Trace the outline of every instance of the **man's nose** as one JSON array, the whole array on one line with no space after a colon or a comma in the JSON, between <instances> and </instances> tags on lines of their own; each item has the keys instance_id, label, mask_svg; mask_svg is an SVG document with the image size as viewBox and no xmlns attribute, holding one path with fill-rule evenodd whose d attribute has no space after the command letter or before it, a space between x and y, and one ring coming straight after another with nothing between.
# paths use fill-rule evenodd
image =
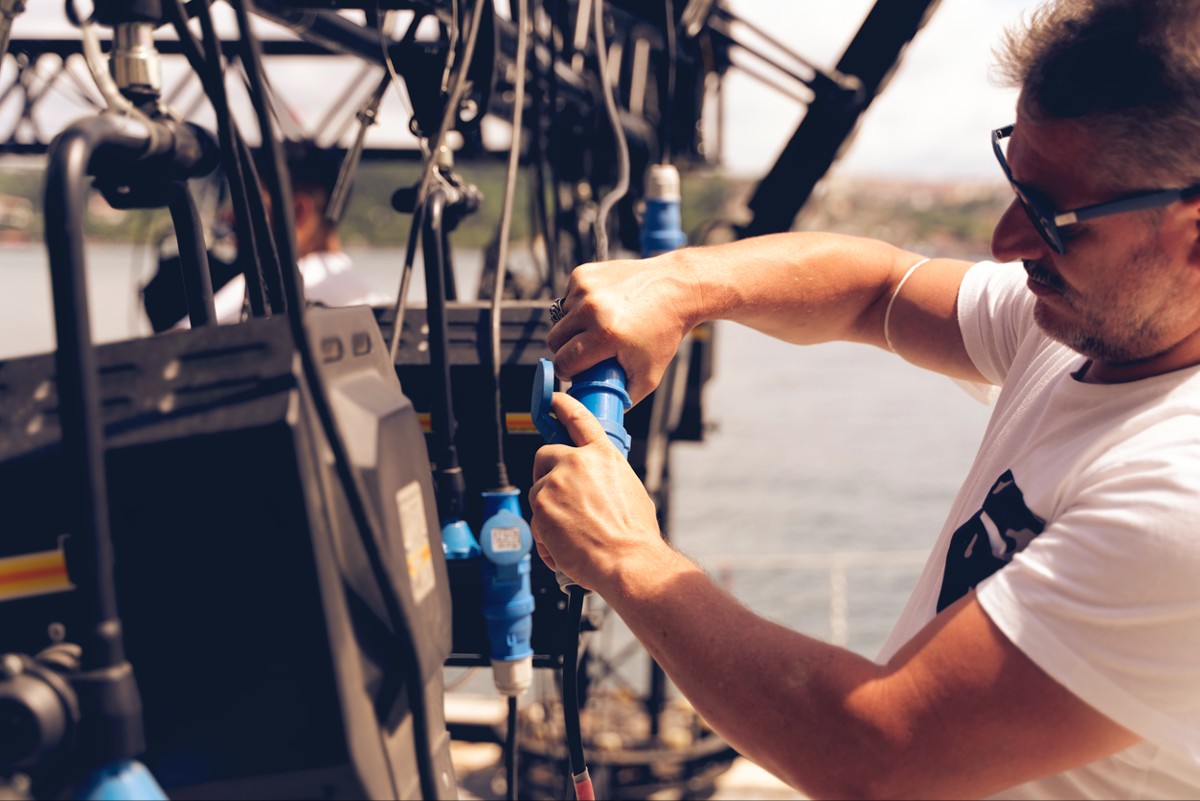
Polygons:
<instances>
[{"instance_id":1,"label":"man's nose","mask_svg":"<svg viewBox=\"0 0 1200 801\"><path fill-rule=\"evenodd\" d=\"M1045 257L1051 250L1038 232L1018 199L1014 198L995 226L991 243L992 256L998 262L1004 263L1026 260L1037 260Z\"/></svg>"}]
</instances>

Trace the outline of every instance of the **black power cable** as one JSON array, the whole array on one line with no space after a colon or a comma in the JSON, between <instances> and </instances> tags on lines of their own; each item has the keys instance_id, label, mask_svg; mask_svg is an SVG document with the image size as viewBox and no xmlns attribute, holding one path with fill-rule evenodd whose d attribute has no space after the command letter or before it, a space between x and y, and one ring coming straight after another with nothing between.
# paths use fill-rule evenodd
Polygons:
<instances>
[{"instance_id":1,"label":"black power cable","mask_svg":"<svg viewBox=\"0 0 1200 801\"><path fill-rule=\"evenodd\" d=\"M664 26L666 34L667 52L667 83L666 102L660 109L661 164L671 164L673 145L672 140L676 95L678 44L677 45L677 21L675 16L673 0L665 0L665 17Z\"/></svg>"},{"instance_id":2,"label":"black power cable","mask_svg":"<svg viewBox=\"0 0 1200 801\"><path fill-rule=\"evenodd\" d=\"M505 757L507 800L512 801L519 799L517 766L518 762L517 734L518 720L518 708L516 696L508 696L508 730L505 745Z\"/></svg>"},{"instance_id":3,"label":"black power cable","mask_svg":"<svg viewBox=\"0 0 1200 801\"><path fill-rule=\"evenodd\" d=\"M495 423L496 455L494 492L512 491L508 476L505 452L505 436L506 430L501 391L502 337L502 319L505 277L508 273L508 254L516 186L520 163L523 134L528 44L531 21L528 0L517 0L514 18L517 29L514 78L514 92L511 141L507 165L503 201L497 236L495 279L491 301L490 322L491 343L490 354ZM506 755L507 762L508 798L517 799L517 744L518 730L517 697L509 696L509 711Z\"/></svg>"},{"instance_id":4,"label":"black power cable","mask_svg":"<svg viewBox=\"0 0 1200 801\"><path fill-rule=\"evenodd\" d=\"M182 0L170 0L164 4L164 11L175 29L183 52L201 81L217 119L218 141L230 191L230 197L238 232L239 261L242 267L252 314L256 317L265 316L269 310L282 311L282 301L277 291L272 292L270 307L264 289L264 279L262 265L270 265L272 275L278 275L278 257L269 236L264 238L262 224L255 221L266 219L257 186L247 182L246 167L253 168L247 156L248 152L230 112L221 64L220 48L206 0L193 3L203 33L203 45L197 41L187 24L188 14Z\"/></svg>"},{"instance_id":5,"label":"black power cable","mask_svg":"<svg viewBox=\"0 0 1200 801\"><path fill-rule=\"evenodd\" d=\"M516 185L520 165L527 72L527 55L530 22L528 0L517 0L517 36L515 60L512 135L507 164L503 201L497 237L495 280L491 301L490 325L491 341L490 353L494 400L496 447L496 464L495 487L498 491L509 487L504 445L505 425L501 396L502 331L502 314L505 278L508 272L508 253Z\"/></svg>"},{"instance_id":6,"label":"black power cable","mask_svg":"<svg viewBox=\"0 0 1200 801\"><path fill-rule=\"evenodd\" d=\"M571 778L580 798L584 797L581 784L591 790L591 783L585 761L580 715L580 703L578 682L579 666L580 634L585 595L586 591L578 585L572 585L569 590L567 624L574 633L574 640L564 659L562 684L563 690L562 694L565 734L567 742Z\"/></svg>"},{"instance_id":7,"label":"black power cable","mask_svg":"<svg viewBox=\"0 0 1200 801\"><path fill-rule=\"evenodd\" d=\"M302 370L310 388L312 404L333 457L332 461L376 583L380 589L389 620L396 634L412 644L415 640L414 633L388 572L376 535L379 530L372 511L365 501L339 433L318 367L304 327L303 291L294 255L291 196L281 145L276 139L269 111L257 102L255 108L263 145L271 152L266 164L266 177L273 199L273 214L279 235L278 246L286 267L283 271L284 290L287 297L287 317L292 330ZM399 655L411 678L405 683L412 717L417 764L422 795L428 799L438 798L439 783L434 771L429 734L429 718L418 655L413 647L398 647ZM241 0L234 4L247 72L256 95L265 97L260 45L250 29L249 17L253 10L252 0Z\"/></svg>"},{"instance_id":8,"label":"black power cable","mask_svg":"<svg viewBox=\"0 0 1200 801\"><path fill-rule=\"evenodd\" d=\"M630 159L628 149L608 71L607 45L604 33L604 0L593 0L592 30L600 89L616 142L618 161L618 182L602 199L598 207L595 232L596 261L608 259L607 218L612 207L628 190L630 182ZM578 656L581 638L582 615L586 590L577 585L570 585L567 618L575 639L563 666L563 700L565 729L572 776L578 799L594 798L594 791L586 765L583 747L578 686Z\"/></svg>"},{"instance_id":9,"label":"black power cable","mask_svg":"<svg viewBox=\"0 0 1200 801\"><path fill-rule=\"evenodd\" d=\"M458 457L456 442L457 421L454 413L449 350L449 334L445 311L447 293L446 280L446 216L448 201L447 190L437 186L427 198L422 230L427 306L428 339L432 396L431 410L432 454L435 467L436 494L440 521L461 520L464 512L466 483Z\"/></svg>"}]
</instances>

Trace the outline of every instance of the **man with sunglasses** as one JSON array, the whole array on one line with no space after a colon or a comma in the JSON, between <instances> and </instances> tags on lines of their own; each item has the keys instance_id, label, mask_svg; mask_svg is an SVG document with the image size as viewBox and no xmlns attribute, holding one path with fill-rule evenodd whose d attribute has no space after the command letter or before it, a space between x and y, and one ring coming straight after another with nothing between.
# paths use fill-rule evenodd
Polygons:
<instances>
[{"instance_id":1,"label":"man with sunglasses","mask_svg":"<svg viewBox=\"0 0 1200 801\"><path fill-rule=\"evenodd\" d=\"M549 339L562 378L614 355L624 364L635 403L653 390L683 337L701 320L730 319L799 345L845 339L884 347L917 365L1000 390L992 421L920 581L876 663L788 630L748 612L660 538L650 499L593 419L570 397L556 395L555 410L581 448L545 446L535 462L533 529L541 557L607 599L708 722L740 751L813 796L1113 798L1200 798L1200 3L1193 0L1052 0L1003 42L1003 68L1021 91L1015 124L992 133L992 146L1017 196L994 228L993 264L925 258L878 241L803 232L577 268Z\"/></svg>"}]
</instances>

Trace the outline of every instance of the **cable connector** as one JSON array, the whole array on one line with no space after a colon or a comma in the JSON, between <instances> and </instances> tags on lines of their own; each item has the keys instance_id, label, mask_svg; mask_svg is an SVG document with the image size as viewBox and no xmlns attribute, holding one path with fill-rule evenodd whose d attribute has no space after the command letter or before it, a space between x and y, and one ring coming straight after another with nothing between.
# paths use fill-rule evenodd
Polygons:
<instances>
[{"instance_id":1,"label":"cable connector","mask_svg":"<svg viewBox=\"0 0 1200 801\"><path fill-rule=\"evenodd\" d=\"M511 487L483 493L485 521L480 529L480 545L485 559L481 561L485 620L488 632L495 685L500 693L509 696L518 696L532 684L532 617L535 605L530 580L533 539L528 523L520 516L519 490Z\"/></svg>"}]
</instances>

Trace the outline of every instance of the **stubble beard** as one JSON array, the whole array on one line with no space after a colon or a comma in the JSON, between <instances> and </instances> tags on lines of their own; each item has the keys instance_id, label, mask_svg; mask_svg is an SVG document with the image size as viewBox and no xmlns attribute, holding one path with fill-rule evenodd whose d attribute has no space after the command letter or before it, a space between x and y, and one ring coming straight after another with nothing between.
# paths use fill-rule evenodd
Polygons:
<instances>
[{"instance_id":1,"label":"stubble beard","mask_svg":"<svg viewBox=\"0 0 1200 801\"><path fill-rule=\"evenodd\" d=\"M1035 302L1034 315L1036 323L1046 335L1095 362L1113 365L1124 365L1146 361L1170 349L1163 334L1170 322L1171 309L1164 301L1152 302L1153 282L1162 280L1160 266L1165 256L1156 238L1150 235L1133 253L1123 271L1125 279L1102 297L1082 299L1072 287L1063 286L1057 300L1066 304L1073 314L1067 319L1040 298Z\"/></svg>"}]
</instances>

